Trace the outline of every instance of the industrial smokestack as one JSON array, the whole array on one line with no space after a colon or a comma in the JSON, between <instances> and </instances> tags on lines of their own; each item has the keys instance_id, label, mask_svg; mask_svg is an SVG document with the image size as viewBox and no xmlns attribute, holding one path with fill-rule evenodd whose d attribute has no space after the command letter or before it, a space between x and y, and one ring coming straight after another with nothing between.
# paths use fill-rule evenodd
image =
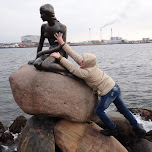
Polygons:
<instances>
[{"instance_id":1,"label":"industrial smokestack","mask_svg":"<svg viewBox=\"0 0 152 152\"><path fill-rule=\"evenodd\" d=\"M89 41L91 41L91 28L89 28Z\"/></svg>"},{"instance_id":2,"label":"industrial smokestack","mask_svg":"<svg viewBox=\"0 0 152 152\"><path fill-rule=\"evenodd\" d=\"M100 39L102 42L102 28L100 28Z\"/></svg>"}]
</instances>

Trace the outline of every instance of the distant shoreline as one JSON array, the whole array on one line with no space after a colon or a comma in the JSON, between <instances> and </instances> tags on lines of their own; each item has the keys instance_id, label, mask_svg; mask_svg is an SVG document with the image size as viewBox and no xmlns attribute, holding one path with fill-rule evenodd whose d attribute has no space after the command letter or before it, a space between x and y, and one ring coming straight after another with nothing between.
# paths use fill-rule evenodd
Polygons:
<instances>
[{"instance_id":1,"label":"distant shoreline","mask_svg":"<svg viewBox=\"0 0 152 152\"><path fill-rule=\"evenodd\" d=\"M99 45L109 45L122 44L150 44L148 43L112 43L98 44L89 44L81 43L79 44L69 44L67 45L74 46L86 46ZM0 47L0 49L4 49L17 48L37 48L37 46L31 46L29 47ZM50 47L48 46L43 46L46 47Z\"/></svg>"}]
</instances>

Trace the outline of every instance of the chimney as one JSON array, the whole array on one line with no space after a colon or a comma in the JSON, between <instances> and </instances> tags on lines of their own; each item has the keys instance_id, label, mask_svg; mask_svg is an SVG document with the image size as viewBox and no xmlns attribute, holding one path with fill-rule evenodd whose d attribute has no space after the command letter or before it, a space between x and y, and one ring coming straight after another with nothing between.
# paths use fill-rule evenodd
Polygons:
<instances>
[{"instance_id":1,"label":"chimney","mask_svg":"<svg viewBox=\"0 0 152 152\"><path fill-rule=\"evenodd\" d=\"M112 39L112 27L111 29L111 41Z\"/></svg>"}]
</instances>

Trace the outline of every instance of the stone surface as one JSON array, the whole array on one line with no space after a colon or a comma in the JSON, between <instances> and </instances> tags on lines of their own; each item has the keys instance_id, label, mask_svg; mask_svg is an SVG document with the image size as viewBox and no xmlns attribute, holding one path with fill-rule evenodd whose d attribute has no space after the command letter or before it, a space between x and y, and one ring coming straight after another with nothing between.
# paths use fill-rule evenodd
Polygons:
<instances>
[{"instance_id":1,"label":"stone surface","mask_svg":"<svg viewBox=\"0 0 152 152\"><path fill-rule=\"evenodd\" d=\"M138 114L144 119L148 121L151 120L152 122L152 110L145 109L139 108L130 108L131 112L135 113L133 114Z\"/></svg>"},{"instance_id":2,"label":"stone surface","mask_svg":"<svg viewBox=\"0 0 152 152\"><path fill-rule=\"evenodd\" d=\"M20 133L21 131L24 127L26 123L27 119L23 116L20 116L16 118L9 128L9 131L15 134L16 133Z\"/></svg>"},{"instance_id":3,"label":"stone surface","mask_svg":"<svg viewBox=\"0 0 152 152\"><path fill-rule=\"evenodd\" d=\"M63 152L112 152L127 152L127 150L113 137L107 137L101 134L100 133L101 128L93 122L89 124L87 123L82 123L70 122L66 120L61 120L55 125L54 134L56 143L60 148L62 151Z\"/></svg>"},{"instance_id":4,"label":"stone surface","mask_svg":"<svg viewBox=\"0 0 152 152\"><path fill-rule=\"evenodd\" d=\"M1 142L0 144L0 152L2 152L3 148L1 145Z\"/></svg>"},{"instance_id":5,"label":"stone surface","mask_svg":"<svg viewBox=\"0 0 152 152\"><path fill-rule=\"evenodd\" d=\"M0 124L0 133L2 133L6 130L5 129L3 125L1 121Z\"/></svg>"},{"instance_id":6,"label":"stone surface","mask_svg":"<svg viewBox=\"0 0 152 152\"><path fill-rule=\"evenodd\" d=\"M94 109L97 103L97 96L95 96L90 88L81 80L79 80L79 81L63 75L50 72L45 72L36 70L34 66L30 65L24 65L16 72L9 77L9 79L13 95L16 102L22 110L26 113L34 115L45 115L53 117L61 117L63 118L71 121L82 122L89 120L90 118L93 114Z\"/></svg>"},{"instance_id":7,"label":"stone surface","mask_svg":"<svg viewBox=\"0 0 152 152\"><path fill-rule=\"evenodd\" d=\"M18 150L16 151L21 152L55 152L55 144L54 137L53 133L54 123L53 119L48 117L38 117L34 116L28 120L25 127L24 128L22 132L21 136L19 140Z\"/></svg>"},{"instance_id":8,"label":"stone surface","mask_svg":"<svg viewBox=\"0 0 152 152\"><path fill-rule=\"evenodd\" d=\"M146 135L145 139L146 139L151 142L152 142L152 130L150 130L150 131L146 133Z\"/></svg>"},{"instance_id":9,"label":"stone surface","mask_svg":"<svg viewBox=\"0 0 152 152\"><path fill-rule=\"evenodd\" d=\"M116 124L118 131L118 136L115 137L125 146L133 145L131 144L134 143L135 139L136 139L135 134L133 131L131 126L127 119L121 114L118 112L108 112L107 114L112 121ZM103 122L99 120L96 122L99 126L104 127L105 127L103 123L101 123Z\"/></svg>"},{"instance_id":10,"label":"stone surface","mask_svg":"<svg viewBox=\"0 0 152 152\"><path fill-rule=\"evenodd\" d=\"M14 138L12 134L9 132L6 132L2 133L2 134L0 138L0 142L7 144L12 144L14 142Z\"/></svg>"},{"instance_id":11,"label":"stone surface","mask_svg":"<svg viewBox=\"0 0 152 152\"><path fill-rule=\"evenodd\" d=\"M141 141L135 144L133 148L133 152L152 152L152 142L147 141L149 140L143 139Z\"/></svg>"}]
</instances>

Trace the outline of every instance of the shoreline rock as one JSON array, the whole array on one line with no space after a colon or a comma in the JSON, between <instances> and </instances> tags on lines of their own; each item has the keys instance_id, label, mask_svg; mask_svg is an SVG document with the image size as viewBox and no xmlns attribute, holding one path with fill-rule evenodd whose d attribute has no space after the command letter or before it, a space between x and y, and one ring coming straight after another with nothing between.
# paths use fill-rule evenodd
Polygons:
<instances>
[{"instance_id":1,"label":"shoreline rock","mask_svg":"<svg viewBox=\"0 0 152 152\"><path fill-rule=\"evenodd\" d=\"M118 112L114 114L112 111L111 115L109 112L108 114L115 123L117 123L119 133L117 138L116 136L116 139L124 146L125 146L128 151L129 152L137 152L135 150L139 147L140 143L130 145L132 144L135 138L134 134L130 126L130 125L125 118L122 117L124 116L120 116L120 114ZM142 145L146 145L148 146L144 149L148 149L152 144L152 130L148 132L145 138L141 141L142 143ZM3 144L9 147L13 147L17 146L18 145L18 141L21 137L20 133L19 132L19 137L13 141L8 144L8 142L4 143ZM56 152L62 152L58 146L59 145L55 145L55 148ZM58 123L60 119L54 118L54 123ZM0 140L0 150L2 150L3 149L2 144L2 141ZM152 151L148 151L144 150L144 151L140 149L140 151L139 152L150 152ZM103 127L103 124L98 122L98 125ZM12 152L16 152L13 149L9 151ZM6 127L1 123L4 129ZM1 132L0 136L0 138L2 134ZM13 123L12 124L14 123L16 119L15 119ZM20 115L19 117L16 118L20 118ZM142 109L139 110L142 111ZM2 131L5 132L5 130ZM18 121L21 122L23 121ZM66 121L65 119L64 121ZM45 122L44 120L43 122ZM69 123L71 123L70 121ZM15 146L13 146L14 144ZM132 150L134 149L134 151Z\"/></svg>"},{"instance_id":2,"label":"shoreline rock","mask_svg":"<svg viewBox=\"0 0 152 152\"><path fill-rule=\"evenodd\" d=\"M66 120L60 120L55 126L54 132L56 144L60 147L61 151L66 152L75 152L79 151L84 152L91 152L89 151L96 152L102 152L111 151L111 148L113 152L127 152L127 150L113 137L107 137L101 134L100 133L101 128L93 122L89 124L87 123L76 123L70 122Z\"/></svg>"},{"instance_id":3,"label":"shoreline rock","mask_svg":"<svg viewBox=\"0 0 152 152\"><path fill-rule=\"evenodd\" d=\"M145 109L137 108L130 108L130 111L135 114L139 114L141 117L147 121L151 120L152 122L152 110Z\"/></svg>"},{"instance_id":4,"label":"shoreline rock","mask_svg":"<svg viewBox=\"0 0 152 152\"><path fill-rule=\"evenodd\" d=\"M62 118L66 119L70 121L80 122L84 122L88 121L93 118L94 114L94 109L98 101L96 95L94 95L92 89L87 86L84 81L80 80L79 81L63 75L51 72L37 71L33 65L24 65L16 72L9 77L9 79L13 95L15 100L18 105L25 113L33 115L56 117Z\"/></svg>"},{"instance_id":5,"label":"shoreline rock","mask_svg":"<svg viewBox=\"0 0 152 152\"><path fill-rule=\"evenodd\" d=\"M3 133L5 131L4 124L3 126L2 122L0 122L0 133Z\"/></svg>"},{"instance_id":6,"label":"shoreline rock","mask_svg":"<svg viewBox=\"0 0 152 152\"><path fill-rule=\"evenodd\" d=\"M52 118L48 117L39 117L33 116L29 119L28 120L20 138L17 151L20 152L55 152L55 142L53 132L54 126L54 122Z\"/></svg>"},{"instance_id":7,"label":"shoreline rock","mask_svg":"<svg viewBox=\"0 0 152 152\"><path fill-rule=\"evenodd\" d=\"M15 134L16 133L20 133L25 126L27 121L27 120L24 116L21 116L17 117L11 125L10 124L9 131Z\"/></svg>"}]
</instances>

